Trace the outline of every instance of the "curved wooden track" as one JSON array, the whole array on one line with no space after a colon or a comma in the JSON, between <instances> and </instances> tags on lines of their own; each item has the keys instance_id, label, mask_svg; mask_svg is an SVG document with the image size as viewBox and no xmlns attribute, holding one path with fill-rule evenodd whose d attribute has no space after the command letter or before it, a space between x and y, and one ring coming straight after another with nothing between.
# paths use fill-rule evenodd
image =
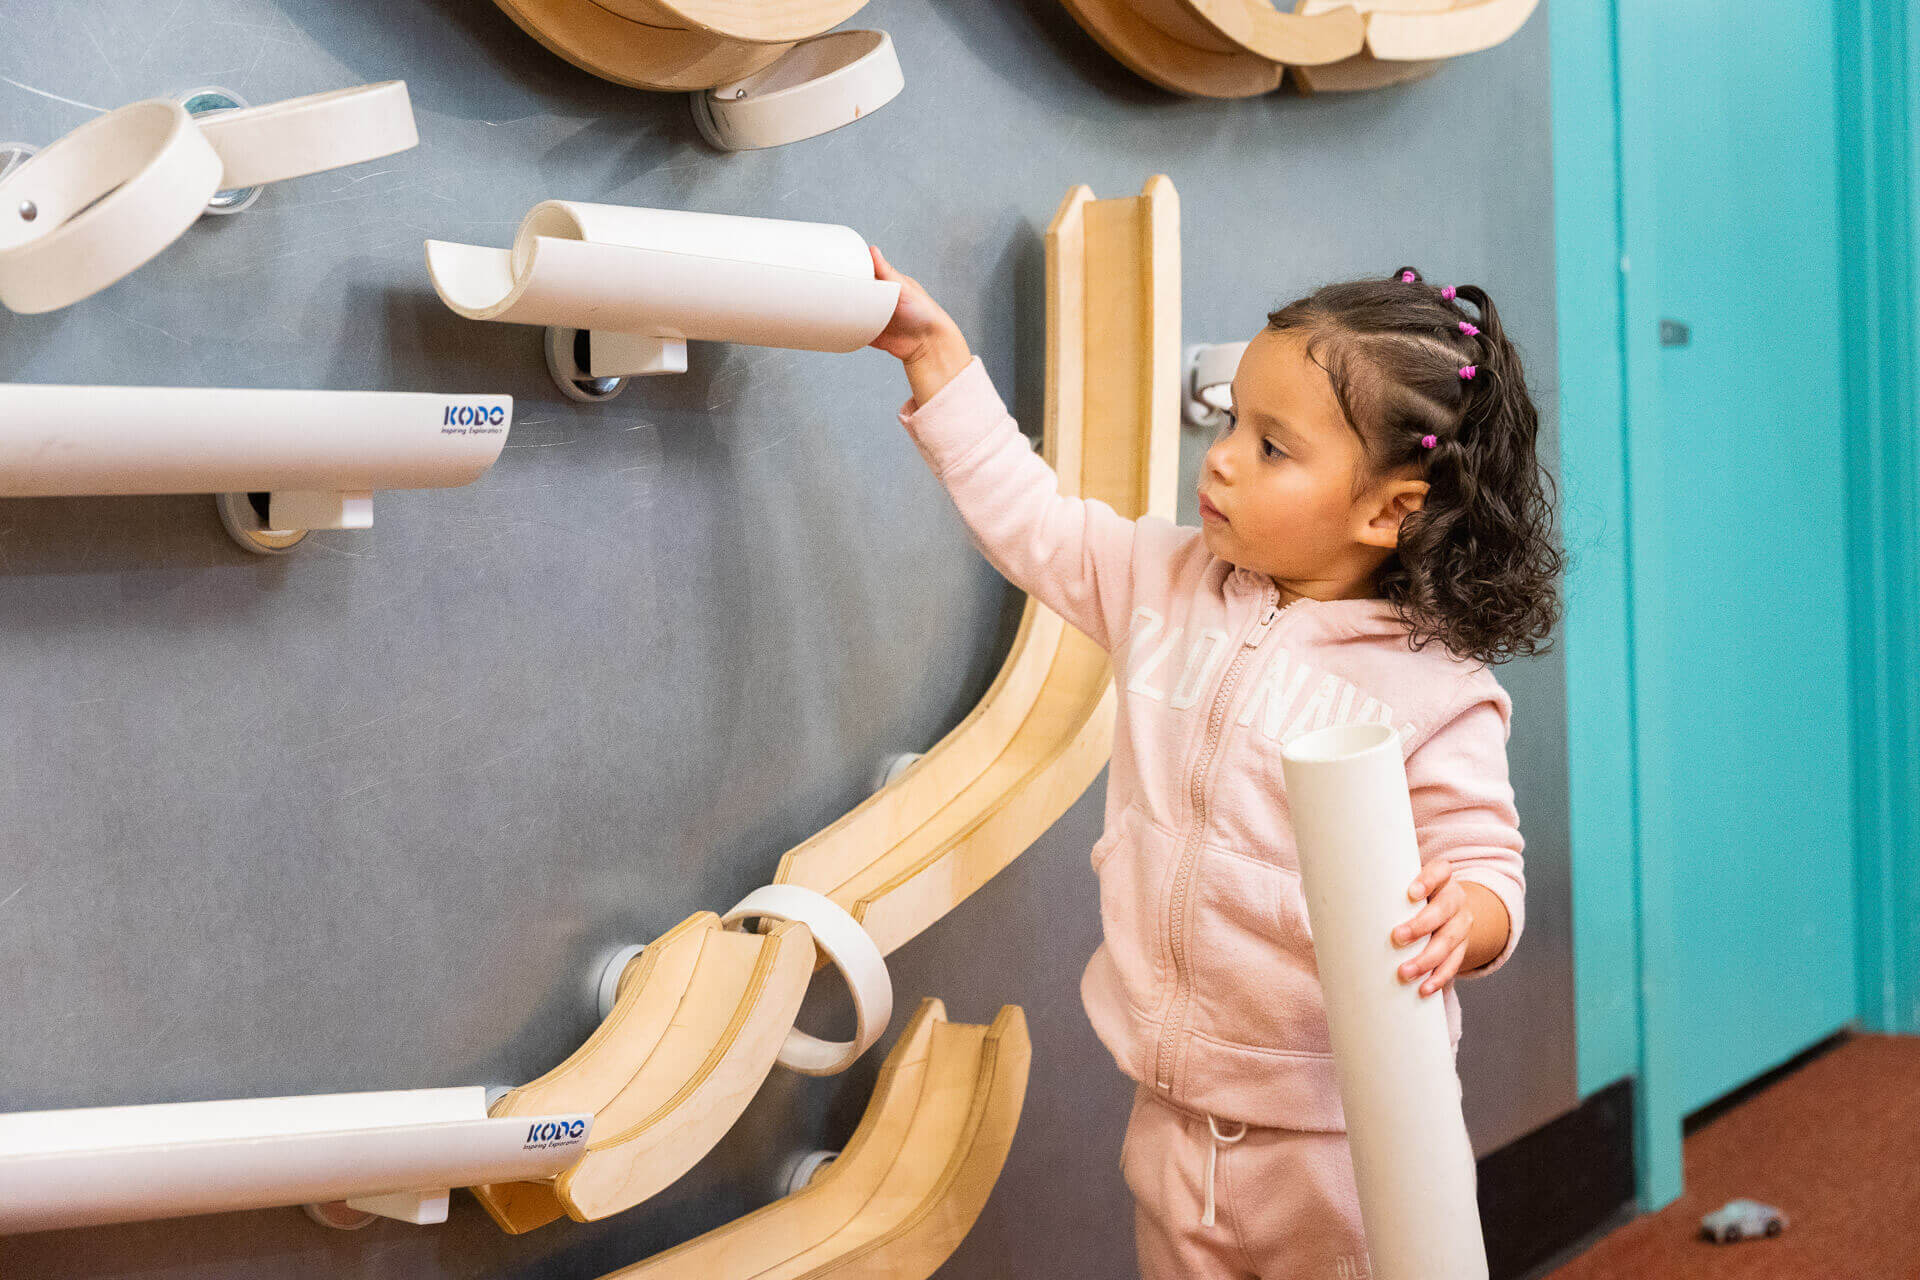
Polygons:
<instances>
[{"instance_id":1,"label":"curved wooden track","mask_svg":"<svg viewBox=\"0 0 1920 1280\"><path fill-rule=\"evenodd\" d=\"M1490 48L1507 40L1523 26L1538 4L1538 0L1475 0L1437 12L1380 11L1368 16L1367 50L1374 58L1385 61L1415 61L1451 58Z\"/></svg>"},{"instance_id":2,"label":"curved wooden track","mask_svg":"<svg viewBox=\"0 0 1920 1280\"><path fill-rule=\"evenodd\" d=\"M604 1278L617 1280L925 1280L951 1255L982 1210L1004 1163L1022 1110L1031 1052L1024 1016L1019 1007L1005 1006L989 1027L949 1023L940 1000L924 1000L880 1071L872 1101L846 1148L800 1191L698 1238Z\"/></svg>"},{"instance_id":3,"label":"curved wooden track","mask_svg":"<svg viewBox=\"0 0 1920 1280\"><path fill-rule=\"evenodd\" d=\"M1263 58L1236 49L1226 52L1189 45L1145 19L1130 0L1061 0L1065 8L1103 49L1135 74L1173 93L1227 99L1257 96L1279 88L1285 69Z\"/></svg>"},{"instance_id":4,"label":"curved wooden track","mask_svg":"<svg viewBox=\"0 0 1920 1280\"><path fill-rule=\"evenodd\" d=\"M956 906L1028 847L1081 796L1109 760L1115 714L1107 653L1048 609L1029 599L1009 656L974 712L896 780L832 825L784 855L776 879L825 893L860 920L883 952L892 952ZM1084 185L1069 191L1047 232L1048 338L1045 456L1057 473L1062 494L1103 499L1124 515L1173 517L1178 464L1180 323L1178 198L1169 179L1156 175L1139 196L1096 200Z\"/></svg>"},{"instance_id":5,"label":"curved wooden track","mask_svg":"<svg viewBox=\"0 0 1920 1280\"><path fill-rule=\"evenodd\" d=\"M792 45L741 42L704 31L642 25L587 0L494 0L511 19L551 51L592 74L617 83L650 90L695 92L747 77L775 63Z\"/></svg>"},{"instance_id":6,"label":"curved wooden track","mask_svg":"<svg viewBox=\"0 0 1920 1280\"><path fill-rule=\"evenodd\" d=\"M600 6L628 20L652 26L700 30L730 40L759 43L793 42L819 35L847 20L862 8L867 0L595 0Z\"/></svg>"},{"instance_id":7,"label":"curved wooden track","mask_svg":"<svg viewBox=\"0 0 1920 1280\"><path fill-rule=\"evenodd\" d=\"M586 1155L549 1182L493 1184L472 1189L501 1228L518 1234L566 1215L578 1221L596 1220L638 1204L677 1180L724 1136L759 1088L794 1021L813 971L814 946L805 926L778 923L759 934L722 929L714 912L692 915L642 951L621 975L615 1008L580 1049L546 1075L500 1098L489 1111L493 1117L543 1114L564 1103L564 1110L595 1113Z\"/></svg>"}]
</instances>

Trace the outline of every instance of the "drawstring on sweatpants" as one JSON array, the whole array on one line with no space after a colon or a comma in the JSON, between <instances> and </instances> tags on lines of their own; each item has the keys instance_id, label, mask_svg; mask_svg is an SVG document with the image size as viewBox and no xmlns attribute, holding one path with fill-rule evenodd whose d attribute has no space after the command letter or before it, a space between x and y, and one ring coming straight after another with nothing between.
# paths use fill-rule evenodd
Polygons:
<instances>
[{"instance_id":1,"label":"drawstring on sweatpants","mask_svg":"<svg viewBox=\"0 0 1920 1280\"><path fill-rule=\"evenodd\" d=\"M1223 1133L1215 1117L1208 1115L1207 1121L1211 1138L1208 1155L1204 1191L1204 1210L1201 1220L1201 1226L1212 1227L1216 1220L1215 1181L1217 1160L1221 1146L1234 1146L1246 1136L1248 1130L1245 1122L1236 1122L1239 1128L1230 1136Z\"/></svg>"}]
</instances>

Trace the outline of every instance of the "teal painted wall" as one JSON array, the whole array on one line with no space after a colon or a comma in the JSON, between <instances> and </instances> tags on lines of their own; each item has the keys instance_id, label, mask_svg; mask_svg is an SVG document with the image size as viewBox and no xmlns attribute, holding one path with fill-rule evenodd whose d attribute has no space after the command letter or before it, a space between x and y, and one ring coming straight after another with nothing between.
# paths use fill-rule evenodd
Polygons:
<instances>
[{"instance_id":1,"label":"teal painted wall","mask_svg":"<svg viewBox=\"0 0 1920 1280\"><path fill-rule=\"evenodd\" d=\"M1566 627L1578 1088L1583 1097L1626 1075L1637 1077L1640 1203L1657 1209L1681 1191L1679 1120L1687 1103L1670 1028L1679 1011L1673 990L1646 981L1645 951L1680 955L1672 868L1642 862L1647 799L1634 778L1660 766L1637 732L1634 707L1648 705L1650 691L1635 677L1634 529L1660 517L1634 489L1635 464L1658 464L1648 436L1629 433L1628 422L1656 422L1661 407L1655 331L1636 318L1659 315L1659 269L1650 228L1658 194L1652 166L1623 165L1623 155L1663 127L1648 94L1620 96L1620 24L1658 20L1639 0L1555 7L1551 27L1565 535L1571 554ZM1907 6L1840 0L1835 15L1844 404L1846 413L1852 777L1859 1025L1879 1031L1920 1032L1920 858L1914 819L1920 815L1920 667L1908 654L1920 624L1920 455L1915 445L1916 292L1913 208L1920 207L1920 155L1910 122L1920 118L1920 18Z\"/></svg>"},{"instance_id":2,"label":"teal painted wall","mask_svg":"<svg viewBox=\"0 0 1920 1280\"><path fill-rule=\"evenodd\" d=\"M1619 162L1613 5L1556 5L1550 15L1558 302L1563 536L1570 555L1564 628L1569 714L1571 864L1578 1087L1583 1097L1637 1070L1639 1055L1637 855L1632 777L1630 587L1625 538L1626 487Z\"/></svg>"}]
</instances>

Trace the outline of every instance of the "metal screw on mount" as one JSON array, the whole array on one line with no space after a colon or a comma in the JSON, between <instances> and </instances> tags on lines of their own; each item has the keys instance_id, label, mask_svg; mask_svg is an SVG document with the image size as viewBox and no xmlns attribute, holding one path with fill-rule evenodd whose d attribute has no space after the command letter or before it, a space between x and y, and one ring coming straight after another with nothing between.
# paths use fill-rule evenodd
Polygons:
<instances>
[{"instance_id":1,"label":"metal screw on mount","mask_svg":"<svg viewBox=\"0 0 1920 1280\"><path fill-rule=\"evenodd\" d=\"M199 117L247 107L248 103L232 92L215 86L206 86L176 95L176 99L190 116ZM237 213L251 206L258 199L263 187L250 187L217 191L207 204L205 213L221 215Z\"/></svg>"},{"instance_id":2,"label":"metal screw on mount","mask_svg":"<svg viewBox=\"0 0 1920 1280\"><path fill-rule=\"evenodd\" d=\"M35 154L38 150L30 144L16 143L0 143L0 182L6 178ZM30 223L36 220L39 211L36 202L31 199L22 199L15 210L22 221Z\"/></svg>"},{"instance_id":3,"label":"metal screw on mount","mask_svg":"<svg viewBox=\"0 0 1920 1280\"><path fill-rule=\"evenodd\" d=\"M586 371L590 361L590 330L551 326L546 330L545 351L549 372L563 393L575 400L592 403L613 399L628 385L628 377L594 377Z\"/></svg>"}]
</instances>

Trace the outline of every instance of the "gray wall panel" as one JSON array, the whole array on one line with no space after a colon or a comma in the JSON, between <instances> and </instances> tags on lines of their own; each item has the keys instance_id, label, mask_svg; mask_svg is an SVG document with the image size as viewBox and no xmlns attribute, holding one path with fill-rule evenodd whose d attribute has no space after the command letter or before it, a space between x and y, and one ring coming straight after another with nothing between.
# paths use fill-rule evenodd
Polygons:
<instances>
[{"instance_id":1,"label":"gray wall panel","mask_svg":"<svg viewBox=\"0 0 1920 1280\"><path fill-rule=\"evenodd\" d=\"M893 416L905 386L893 360L695 344L688 376L641 382L603 408L566 402L545 378L537 330L463 322L433 297L421 260L427 236L505 246L528 206L549 196L838 222L857 228L947 305L1030 430L1041 421L1044 326L1041 232L1070 184L1117 196L1166 171L1182 194L1187 339L1250 337L1267 309L1326 279L1416 263L1433 279L1484 282L1531 356L1534 387L1552 417L1554 325L1544 14L1510 43L1408 88L1361 97L1210 103L1165 96L1114 65L1050 0L876 0L860 17L893 32L909 79L906 94L856 127L772 152L724 156L701 144L683 99L608 86L551 57L486 3L246 0L72 4L19 0L0 9L0 134L44 144L104 108L213 81L260 102L387 77L409 81L423 145L387 160L279 185L241 217L206 221L125 283L51 316L0 316L0 380L504 392L517 397L517 422L498 466L468 489L380 495L372 532L318 537L288 560L257 561L226 542L207 498L0 501L0 973L0 1110L521 1081L550 1067L591 1030L583 988L596 957L764 883L781 852L855 805L883 755L930 745L974 706L1006 653L1022 600L985 564ZM971 1021L1018 1001L1032 1020L1036 1057L1025 1121L995 1198L949 1275L1105 1278L1131 1270L1130 1215L1114 1166L1129 1093L1079 1012L1077 977L1098 929L1087 851L1098 833L1102 780L1021 861L895 960L901 1008L931 993ZM0 1243L0 1267L17 1276L590 1277L733 1217L771 1196L770 1175L787 1153L845 1139L869 1093L878 1054L839 1080L772 1079L737 1130L678 1187L620 1219L505 1238L464 1195L447 1226L329 1234L289 1210L23 1237ZM1518 710L1511 750L1528 844L1530 933L1508 972L1465 989L1468 1120L1483 1154L1574 1104L1562 665L1557 655L1503 669ZM1206 442L1185 441L1188 478Z\"/></svg>"}]
</instances>

